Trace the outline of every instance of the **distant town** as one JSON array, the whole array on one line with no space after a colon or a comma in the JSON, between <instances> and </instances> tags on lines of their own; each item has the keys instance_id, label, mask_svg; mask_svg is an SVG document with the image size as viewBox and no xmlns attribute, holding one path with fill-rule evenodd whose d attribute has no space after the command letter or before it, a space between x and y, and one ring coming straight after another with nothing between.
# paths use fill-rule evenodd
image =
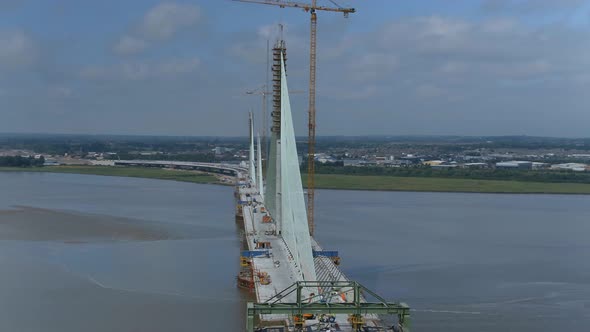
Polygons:
<instances>
[{"instance_id":1,"label":"distant town","mask_svg":"<svg viewBox=\"0 0 590 332\"><path fill-rule=\"evenodd\" d=\"M453 169L470 169L589 172L590 168L590 143L587 139L539 138L525 136L472 138L468 137L443 137L374 137L358 138L348 137L319 139L315 162L322 166L350 168L426 168L434 170ZM241 138L155 137L70 136L66 135L52 136L2 135L0 139L0 155L3 159L2 166L113 165L115 160L143 159L238 163L247 159L246 140ZM304 165L305 142L300 141L300 162Z\"/></svg>"}]
</instances>

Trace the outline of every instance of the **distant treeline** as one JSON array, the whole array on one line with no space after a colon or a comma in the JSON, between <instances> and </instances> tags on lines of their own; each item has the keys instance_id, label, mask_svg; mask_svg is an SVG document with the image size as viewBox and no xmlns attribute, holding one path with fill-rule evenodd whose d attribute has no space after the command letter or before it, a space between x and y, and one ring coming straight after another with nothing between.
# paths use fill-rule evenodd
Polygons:
<instances>
[{"instance_id":1,"label":"distant treeline","mask_svg":"<svg viewBox=\"0 0 590 332\"><path fill-rule=\"evenodd\" d=\"M32 157L10 156L0 156L0 167L38 167L43 165L45 161L42 156L36 159Z\"/></svg>"},{"instance_id":2,"label":"distant treeline","mask_svg":"<svg viewBox=\"0 0 590 332\"><path fill-rule=\"evenodd\" d=\"M136 151L146 152L157 151L168 153L183 153L189 151L211 151L215 146L245 148L247 141L242 138L232 138L182 137L124 136L65 135L0 135L0 150L28 150L51 155L62 155L66 154L79 156L83 156L89 152L103 153L112 152L119 154L132 153Z\"/></svg>"},{"instance_id":3,"label":"distant treeline","mask_svg":"<svg viewBox=\"0 0 590 332\"><path fill-rule=\"evenodd\" d=\"M147 160L171 160L178 161L201 162L214 162L218 161L213 153L195 153L191 154L156 154L150 155L128 154L118 154L119 158L123 160L132 160L136 159Z\"/></svg>"},{"instance_id":4,"label":"distant treeline","mask_svg":"<svg viewBox=\"0 0 590 332\"><path fill-rule=\"evenodd\" d=\"M590 172L559 171L539 170L510 170L488 169L466 169L462 168L436 169L427 166L415 167L404 167L396 168L386 167L366 166L362 167L331 165L326 165L318 163L316 166L316 172L323 174L369 175L408 177L460 178L467 179L496 180L524 181L537 182L572 183L590 183ZM301 171L306 172L307 168L304 164Z\"/></svg>"},{"instance_id":5,"label":"distant treeline","mask_svg":"<svg viewBox=\"0 0 590 332\"><path fill-rule=\"evenodd\" d=\"M39 153L55 155L84 155L89 152L95 152L99 153L112 152L119 154L137 151L158 151L168 153L182 153L200 151L209 151L216 147L230 147L238 150L247 148L247 137L189 137L102 135L54 135L0 134L0 149L8 150L12 149L29 150ZM317 140L316 151L324 151L334 149L341 149L343 154L347 149L365 149L367 154L380 154L384 149L411 150L427 148L439 154L453 154L467 150L484 149L488 152L492 152L496 149L505 149L518 148L535 150L540 149L560 149L564 151L590 151L590 138L562 138L519 136L476 137L448 136L345 136L333 137L319 136ZM302 152L307 148L306 137L298 137L298 146Z\"/></svg>"}]
</instances>

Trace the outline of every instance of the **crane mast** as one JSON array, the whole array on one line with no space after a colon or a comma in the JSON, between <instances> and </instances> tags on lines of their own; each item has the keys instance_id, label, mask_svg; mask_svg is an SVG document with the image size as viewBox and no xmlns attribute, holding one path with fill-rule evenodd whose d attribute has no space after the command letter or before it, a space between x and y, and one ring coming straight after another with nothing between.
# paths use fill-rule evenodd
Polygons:
<instances>
[{"instance_id":1,"label":"crane mast","mask_svg":"<svg viewBox=\"0 0 590 332\"><path fill-rule=\"evenodd\" d=\"M232 0L234 1L259 4L273 5L282 8L298 8L311 13L310 30L310 67L309 90L308 121L308 170L307 189L308 193L307 200L307 212L309 231L312 236L315 230L314 215L315 179L315 157L316 109L315 105L316 101L316 64L317 32L317 16L316 11L342 12L346 18L351 13L355 13L355 8L330 7L317 5L317 0L312 0L311 4L292 1L274 0Z\"/></svg>"},{"instance_id":2,"label":"crane mast","mask_svg":"<svg viewBox=\"0 0 590 332\"><path fill-rule=\"evenodd\" d=\"M316 114L316 110L315 105L316 101L316 48L317 26L317 16L315 10L312 9L311 14L310 37L310 77L309 81L308 130L308 168L307 189L308 193L307 200L307 213L309 230L311 235L314 235L315 225L314 219L315 175L315 140L316 124L315 120ZM313 1L314 7L316 1Z\"/></svg>"}]
</instances>

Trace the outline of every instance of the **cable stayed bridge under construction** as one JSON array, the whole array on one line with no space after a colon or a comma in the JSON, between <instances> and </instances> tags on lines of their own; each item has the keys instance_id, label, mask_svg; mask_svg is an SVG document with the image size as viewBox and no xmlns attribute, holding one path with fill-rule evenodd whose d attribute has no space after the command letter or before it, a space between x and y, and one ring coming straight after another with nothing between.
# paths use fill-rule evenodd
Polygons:
<instances>
[{"instance_id":1,"label":"cable stayed bridge under construction","mask_svg":"<svg viewBox=\"0 0 590 332\"><path fill-rule=\"evenodd\" d=\"M249 113L249 146L248 161L240 165L228 164L170 161L130 160L115 161L115 165L126 166L165 167L192 169L229 175L235 177L236 220L243 234L242 248L240 254L240 269L237 279L237 286L250 291L254 301L247 303L245 331L285 332L294 331L409 331L410 308L405 303L388 301L346 276L339 270L340 260L338 252L333 250L324 250L311 233L302 183L288 90L285 66L286 52L284 41L279 40L273 51L273 106L270 141L266 151L266 166L264 170L260 138L255 142L253 114Z\"/></svg>"},{"instance_id":2,"label":"cable stayed bridge under construction","mask_svg":"<svg viewBox=\"0 0 590 332\"><path fill-rule=\"evenodd\" d=\"M236 220L244 231L244 241L240 260L242 268L237 279L239 286L252 291L257 301L248 303L246 331L408 331L409 307L403 303L389 302L357 283L348 279L339 269L340 258L337 251L325 251L311 234L308 222L287 83L284 42L280 40L274 50L273 78L275 94L269 151L266 166L266 178L263 174L260 139L256 147L252 112L249 121L249 158L246 169L236 170ZM393 324L385 325L379 314L393 315L397 317Z\"/></svg>"}]
</instances>

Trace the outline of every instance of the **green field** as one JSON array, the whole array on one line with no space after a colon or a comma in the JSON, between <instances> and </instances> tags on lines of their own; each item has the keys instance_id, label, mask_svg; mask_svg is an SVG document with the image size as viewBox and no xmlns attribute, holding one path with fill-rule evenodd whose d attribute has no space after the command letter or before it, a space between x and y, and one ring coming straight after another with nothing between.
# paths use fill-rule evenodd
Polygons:
<instances>
[{"instance_id":1,"label":"green field","mask_svg":"<svg viewBox=\"0 0 590 332\"><path fill-rule=\"evenodd\" d=\"M0 167L0 171L13 171L40 172L63 173L85 174L111 176L134 177L170 180L197 183L211 183L215 184L220 183L216 177L212 175L193 171L179 170L173 170L156 168L100 166L47 166L49 167L30 168Z\"/></svg>"},{"instance_id":2,"label":"green field","mask_svg":"<svg viewBox=\"0 0 590 332\"><path fill-rule=\"evenodd\" d=\"M447 178L405 177L358 175L316 174L316 187L326 189L398 191L456 192L501 193L541 193L564 194L590 194L590 184L516 181L482 180ZM86 174L99 175L148 178L200 183L222 184L215 176L193 171L160 169L156 168L126 167L92 166L54 166L38 168L12 168L0 167L0 171L19 171ZM303 183L306 184L306 177L303 173Z\"/></svg>"},{"instance_id":3,"label":"green field","mask_svg":"<svg viewBox=\"0 0 590 332\"><path fill-rule=\"evenodd\" d=\"M334 189L401 191L457 192L500 193L543 193L566 194L590 194L590 184L566 183L551 183L535 182L513 181L436 178L402 177L380 176L343 175L333 174L316 174L316 188ZM303 182L306 183L305 175Z\"/></svg>"}]
</instances>

